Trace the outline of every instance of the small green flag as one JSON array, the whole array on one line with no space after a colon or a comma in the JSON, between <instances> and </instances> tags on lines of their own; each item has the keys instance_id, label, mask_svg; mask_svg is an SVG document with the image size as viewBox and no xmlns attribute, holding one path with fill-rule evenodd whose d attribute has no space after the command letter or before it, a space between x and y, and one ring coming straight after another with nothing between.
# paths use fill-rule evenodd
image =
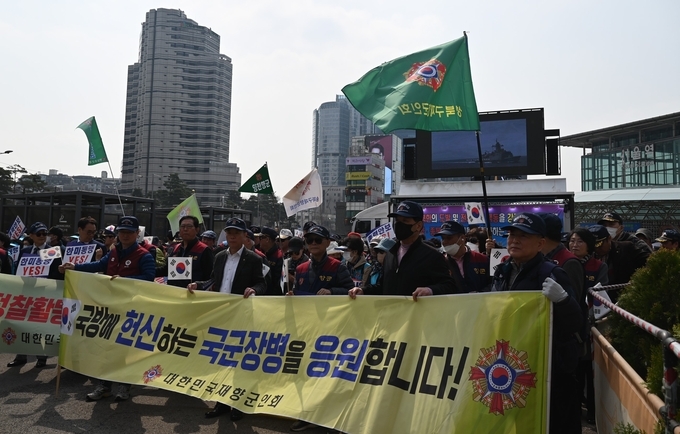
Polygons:
<instances>
[{"instance_id":1,"label":"small green flag","mask_svg":"<svg viewBox=\"0 0 680 434\"><path fill-rule=\"evenodd\" d=\"M259 170L238 189L239 192L264 194L274 194L274 192L267 168L267 163L265 163Z\"/></svg>"},{"instance_id":2,"label":"small green flag","mask_svg":"<svg viewBox=\"0 0 680 434\"><path fill-rule=\"evenodd\" d=\"M383 131L387 133L397 129L417 129L429 131L479 131L479 119L471 76L467 37L462 38L416 53L395 59L371 70L356 82L345 86L342 90L346 97L359 112L372 121Z\"/></svg>"},{"instance_id":3,"label":"small green flag","mask_svg":"<svg viewBox=\"0 0 680 434\"><path fill-rule=\"evenodd\" d=\"M88 164L89 166L99 164L104 162L108 162L108 160L98 127L94 116L81 123L78 127L85 132L89 142L89 153Z\"/></svg>"},{"instance_id":4,"label":"small green flag","mask_svg":"<svg viewBox=\"0 0 680 434\"><path fill-rule=\"evenodd\" d=\"M203 223L202 214L198 203L195 194L193 194L168 213L167 218L170 224L172 232L175 233L179 231L179 220L185 216L193 216L198 217L199 223Z\"/></svg>"}]
</instances>

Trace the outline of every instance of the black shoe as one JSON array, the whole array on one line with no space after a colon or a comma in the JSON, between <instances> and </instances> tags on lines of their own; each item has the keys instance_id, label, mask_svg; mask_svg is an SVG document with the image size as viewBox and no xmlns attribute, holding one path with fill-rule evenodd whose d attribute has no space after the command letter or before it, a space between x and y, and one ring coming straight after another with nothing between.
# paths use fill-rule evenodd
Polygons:
<instances>
[{"instance_id":1,"label":"black shoe","mask_svg":"<svg viewBox=\"0 0 680 434\"><path fill-rule=\"evenodd\" d=\"M14 360L8 363L7 366L8 367L18 367L22 366L27 363L27 360L25 359L14 359Z\"/></svg>"},{"instance_id":2,"label":"black shoe","mask_svg":"<svg viewBox=\"0 0 680 434\"><path fill-rule=\"evenodd\" d=\"M38 359L35 365L35 368L42 368L46 366L46 359Z\"/></svg>"},{"instance_id":3,"label":"black shoe","mask_svg":"<svg viewBox=\"0 0 680 434\"><path fill-rule=\"evenodd\" d=\"M220 403L216 403L215 407L211 410L205 413L205 417L208 418L213 418L227 413L231 411L231 407Z\"/></svg>"},{"instance_id":4,"label":"black shoe","mask_svg":"<svg viewBox=\"0 0 680 434\"><path fill-rule=\"evenodd\" d=\"M244 413L239 410L235 408L232 408L231 411L230 416L230 420L232 421L236 421L240 420L244 417Z\"/></svg>"},{"instance_id":5,"label":"black shoe","mask_svg":"<svg viewBox=\"0 0 680 434\"><path fill-rule=\"evenodd\" d=\"M298 420L290 427L290 431L297 432L316 427L317 426L313 424L302 420Z\"/></svg>"}]
</instances>

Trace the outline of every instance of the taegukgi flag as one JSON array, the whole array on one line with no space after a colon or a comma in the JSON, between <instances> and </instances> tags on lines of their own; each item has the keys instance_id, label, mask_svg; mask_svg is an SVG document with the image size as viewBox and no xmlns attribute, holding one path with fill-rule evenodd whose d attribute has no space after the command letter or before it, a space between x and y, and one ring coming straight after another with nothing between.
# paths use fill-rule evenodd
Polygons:
<instances>
[{"instance_id":1,"label":"taegukgi flag","mask_svg":"<svg viewBox=\"0 0 680 434\"><path fill-rule=\"evenodd\" d=\"M86 135L88 139L89 145L88 164L89 166L99 164L104 162L108 162L108 160L101 136L94 116L89 118L80 124L77 128L80 128Z\"/></svg>"},{"instance_id":2,"label":"taegukgi flag","mask_svg":"<svg viewBox=\"0 0 680 434\"><path fill-rule=\"evenodd\" d=\"M417 129L429 131L480 131L479 120L471 75L467 36L459 39L387 62L371 70L357 81L344 87L342 91L357 110L372 121L385 133L398 129Z\"/></svg>"},{"instance_id":3,"label":"taegukgi flag","mask_svg":"<svg viewBox=\"0 0 680 434\"><path fill-rule=\"evenodd\" d=\"M316 168L295 185L282 199L288 218L300 211L315 208L319 206L323 203L322 186L320 177Z\"/></svg>"},{"instance_id":4,"label":"taegukgi flag","mask_svg":"<svg viewBox=\"0 0 680 434\"><path fill-rule=\"evenodd\" d=\"M468 224L485 224L484 212L481 203L475 202L477 203L465 203L465 207L466 211Z\"/></svg>"}]
</instances>

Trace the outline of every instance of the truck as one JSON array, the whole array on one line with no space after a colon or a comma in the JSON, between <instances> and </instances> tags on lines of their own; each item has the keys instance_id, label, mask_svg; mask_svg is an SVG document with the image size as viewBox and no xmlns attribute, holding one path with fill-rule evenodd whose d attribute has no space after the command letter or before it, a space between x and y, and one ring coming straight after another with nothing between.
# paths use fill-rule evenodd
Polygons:
<instances>
[{"instance_id":1,"label":"truck","mask_svg":"<svg viewBox=\"0 0 680 434\"><path fill-rule=\"evenodd\" d=\"M430 238L437 232L444 221L453 220L468 228L467 215L465 208L466 203L484 203L481 181L437 182L403 181L400 186L398 193L392 196L389 200L359 212L351 221L353 230L363 235L388 222L387 214L402 201L409 200L417 202L423 207L424 217L425 237ZM556 214L562 219L564 233L574 228L574 193L566 190L566 178L546 178L545 179L486 181L492 235L499 244L505 245L505 233L500 228L512 221L515 216L523 212L548 212Z\"/></svg>"}]
</instances>

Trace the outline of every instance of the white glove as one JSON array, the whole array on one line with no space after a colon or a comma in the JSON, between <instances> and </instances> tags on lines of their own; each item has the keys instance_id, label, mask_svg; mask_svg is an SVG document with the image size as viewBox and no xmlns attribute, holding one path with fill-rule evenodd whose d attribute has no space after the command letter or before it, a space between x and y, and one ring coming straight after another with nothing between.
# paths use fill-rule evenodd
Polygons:
<instances>
[{"instance_id":1,"label":"white glove","mask_svg":"<svg viewBox=\"0 0 680 434\"><path fill-rule=\"evenodd\" d=\"M569 294L562 288L563 287L551 278L549 277L545 279L542 285L542 294L546 297L553 302L557 303L562 301L568 298Z\"/></svg>"}]
</instances>

